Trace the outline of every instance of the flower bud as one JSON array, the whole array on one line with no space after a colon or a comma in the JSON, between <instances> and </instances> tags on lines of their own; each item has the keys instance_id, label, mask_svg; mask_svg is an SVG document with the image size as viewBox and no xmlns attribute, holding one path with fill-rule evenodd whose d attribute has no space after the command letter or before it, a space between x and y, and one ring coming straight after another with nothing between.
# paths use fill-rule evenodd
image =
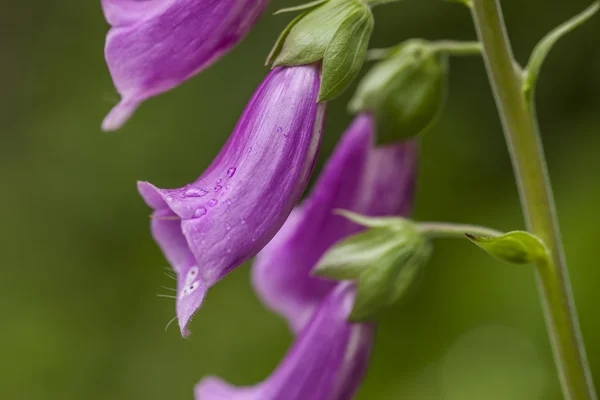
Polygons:
<instances>
[{"instance_id":1,"label":"flower bud","mask_svg":"<svg viewBox=\"0 0 600 400\"><path fill-rule=\"evenodd\" d=\"M371 218L343 211L344 216L359 224L369 227L370 229L339 242L326 253L313 271L319 277L341 280L354 280L357 285L356 299L350 317L350 321L360 321L371 319L384 308L390 306L405 297L422 268L428 260L432 249L431 244L412 221L399 217Z\"/></svg>"},{"instance_id":2,"label":"flower bud","mask_svg":"<svg viewBox=\"0 0 600 400\"><path fill-rule=\"evenodd\" d=\"M363 111L372 112L375 117L377 126L377 143L387 143L417 135L430 126L442 109L447 85L447 56L428 42L421 40L410 40L387 52L385 59L372 68L359 85L356 93L350 104L350 109L354 114Z\"/></svg>"},{"instance_id":3,"label":"flower bud","mask_svg":"<svg viewBox=\"0 0 600 400\"><path fill-rule=\"evenodd\" d=\"M318 101L328 101L340 95L354 79L358 73L366 57L369 40L374 26L374 19L369 6L359 0L327 0L310 3L306 6L293 9L305 11L292 21L280 36L266 62L275 66L287 66L309 64L322 60L322 73L321 84Z\"/></svg>"}]
</instances>

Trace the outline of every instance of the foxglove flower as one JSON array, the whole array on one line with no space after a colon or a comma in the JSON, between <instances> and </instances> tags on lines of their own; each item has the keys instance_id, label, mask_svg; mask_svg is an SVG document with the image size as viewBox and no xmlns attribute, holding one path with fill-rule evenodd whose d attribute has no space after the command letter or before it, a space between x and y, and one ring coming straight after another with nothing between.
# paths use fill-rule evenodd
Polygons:
<instances>
[{"instance_id":1,"label":"foxglove flower","mask_svg":"<svg viewBox=\"0 0 600 400\"><path fill-rule=\"evenodd\" d=\"M151 227L153 235L177 275L177 317L183 335L188 335L187 324L200 306L208 288L233 269L252 257L265 246L283 225L306 186L316 158L322 132L325 104L316 102L320 75L318 65L277 68L271 71L250 100L233 133L215 160L195 182L180 189L160 189L146 182L139 182L139 190L148 205L154 209Z\"/></svg>"},{"instance_id":2,"label":"foxglove flower","mask_svg":"<svg viewBox=\"0 0 600 400\"><path fill-rule=\"evenodd\" d=\"M130 116L143 100L171 89L207 67L245 37L267 5L269 0L101 0L105 16L112 27L107 36L105 50L105 57L116 88L122 98L121 102L113 109L103 122L103 129L108 130L118 129Z\"/></svg>"},{"instance_id":3,"label":"foxglove flower","mask_svg":"<svg viewBox=\"0 0 600 400\"><path fill-rule=\"evenodd\" d=\"M210 377L203 380L195 387L195 400L336 400L351 399L363 377L370 355L372 338L374 333L373 326L366 324L349 324L346 319L352 309L354 292L351 283L342 283L331 291L323 300L304 330L300 334L282 364L267 380L255 386L239 388L231 386L216 377Z\"/></svg>"},{"instance_id":4,"label":"foxglove flower","mask_svg":"<svg viewBox=\"0 0 600 400\"><path fill-rule=\"evenodd\" d=\"M259 294L266 305L274 311L286 317L293 331L298 332L304 325L322 298L336 283L332 281L306 277L324 253L336 242L360 231L364 228L340 215L334 214L334 209L343 209L367 216L407 216L411 211L416 171L416 144L412 141L381 147L374 147L374 118L369 114L360 114L355 119L314 188L310 197L300 206L295 209L281 230L259 255L254 263L253 280Z\"/></svg>"},{"instance_id":5,"label":"foxglove flower","mask_svg":"<svg viewBox=\"0 0 600 400\"><path fill-rule=\"evenodd\" d=\"M347 400L352 398L362 380L368 364L374 333L374 325L365 323L351 324L346 320L352 310L355 291L352 283L321 280L310 275L311 270L326 250L337 241L360 230L360 226L332 212L339 207L370 215L390 215L407 214L411 207L415 172L416 148L413 142L379 148L373 148L373 122L371 116L364 114L356 119L338 146L308 199L294 210L281 230L257 257L253 267L253 280L256 291L267 306L284 316L297 336L292 347L280 365L269 378L255 386L236 388L215 377L204 378L195 388L196 400Z\"/></svg>"}]
</instances>

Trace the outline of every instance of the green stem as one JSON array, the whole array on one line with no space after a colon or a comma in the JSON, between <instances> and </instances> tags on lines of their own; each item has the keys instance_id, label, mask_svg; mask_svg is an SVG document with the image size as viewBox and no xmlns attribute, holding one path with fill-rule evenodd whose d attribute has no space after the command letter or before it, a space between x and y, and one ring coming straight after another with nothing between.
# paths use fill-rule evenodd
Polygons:
<instances>
[{"instance_id":1,"label":"green stem","mask_svg":"<svg viewBox=\"0 0 600 400\"><path fill-rule=\"evenodd\" d=\"M586 400L597 399L588 365L576 313L558 226L552 192L547 171L543 148L539 135L535 116L522 95L522 76L515 63L505 28L499 0L472 0L472 13L479 38L483 46L485 63L503 125L519 188L522 206L528 229L545 243L551 254L550 265L537 265L537 279L555 359L562 386L564 397L571 400Z\"/></svg>"},{"instance_id":2,"label":"green stem","mask_svg":"<svg viewBox=\"0 0 600 400\"><path fill-rule=\"evenodd\" d=\"M491 237L496 237L502 235L502 232L489 228L480 226L464 224L459 224L436 222L427 222L423 223L419 223L418 226L419 231L431 238L460 238L464 239L466 233L478 236Z\"/></svg>"},{"instance_id":3,"label":"green stem","mask_svg":"<svg viewBox=\"0 0 600 400\"><path fill-rule=\"evenodd\" d=\"M453 56L463 56L480 55L482 52L482 47L479 42L465 41L442 40L438 41L431 42L433 50L446 53Z\"/></svg>"}]
</instances>

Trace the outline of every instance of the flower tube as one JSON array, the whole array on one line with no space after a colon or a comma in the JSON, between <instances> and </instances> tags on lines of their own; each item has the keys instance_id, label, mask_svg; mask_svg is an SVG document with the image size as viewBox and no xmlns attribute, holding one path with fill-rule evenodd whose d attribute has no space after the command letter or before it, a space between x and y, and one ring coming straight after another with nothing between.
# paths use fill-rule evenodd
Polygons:
<instances>
[{"instance_id":1,"label":"flower tube","mask_svg":"<svg viewBox=\"0 0 600 400\"><path fill-rule=\"evenodd\" d=\"M319 67L314 65L277 68L270 72L251 98L233 133L215 160L195 182L180 189L160 189L147 182L139 182L139 190L148 205L154 209L151 227L153 235L177 275L177 316L182 334L187 335L187 325L200 306L207 290L226 274L252 257L265 246L283 225L305 188L314 165L323 129L325 104L316 102L319 86Z\"/></svg>"},{"instance_id":2,"label":"flower tube","mask_svg":"<svg viewBox=\"0 0 600 400\"><path fill-rule=\"evenodd\" d=\"M416 147L414 142L374 148L373 121L369 114L363 114L356 119L339 144L307 200L295 209L284 226L275 237L259 254L253 266L253 280L256 291L267 306L284 316L297 336L291 348L275 371L263 382L251 387L234 387L215 377L204 378L195 388L195 400L347 400L352 399L362 380L368 366L375 328L371 323L349 323L347 319L353 306L355 295L354 285L348 281L339 283L320 279L310 275L311 270L326 250L337 241L359 231L362 227L332 212L339 207L371 215L406 215L411 209L415 173Z\"/></svg>"},{"instance_id":3,"label":"flower tube","mask_svg":"<svg viewBox=\"0 0 600 400\"><path fill-rule=\"evenodd\" d=\"M282 229L257 257L253 270L253 282L262 301L274 311L286 317L293 331L298 332L303 326L325 294L330 291L336 282L308 276L310 272L327 250L338 241L358 232L364 228L342 216L335 214L335 209L342 209L369 216L406 216L411 212L416 172L417 147L414 141L374 148L374 120L370 113L357 116L335 151L307 200L294 210Z\"/></svg>"}]
</instances>

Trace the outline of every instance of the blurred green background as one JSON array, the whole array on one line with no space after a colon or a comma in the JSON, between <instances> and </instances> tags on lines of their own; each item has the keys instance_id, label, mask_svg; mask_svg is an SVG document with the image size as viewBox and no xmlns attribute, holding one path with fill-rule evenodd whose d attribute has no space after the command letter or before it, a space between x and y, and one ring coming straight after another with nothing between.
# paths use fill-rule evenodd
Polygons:
<instances>
[{"instance_id":1,"label":"blurred green background","mask_svg":"<svg viewBox=\"0 0 600 400\"><path fill-rule=\"evenodd\" d=\"M291 339L284 321L264 310L249 286L248 267L242 267L214 288L194 321L190 340L181 339L175 324L165 333L165 325L174 315L174 301L155 296L174 283L163 274L166 263L149 234L149 210L137 194L135 181L142 178L163 187L178 187L195 179L211 161L230 133L248 98L267 72L262 63L277 35L291 17L265 14L248 38L225 59L179 88L145 103L121 132L102 134L99 122L118 99L103 61L103 40L107 30L98 1L66 0L55 2L37 0L25 2L4 2L0 14L1 72L0 205L2 275L0 279L0 399L192 399L192 386L206 374L217 374L236 384L253 384L267 376L285 352ZM357 399L529 400L561 398L531 268L504 265L488 257L466 242L440 241L421 287L410 303L394 308L381 320L373 361ZM598 314L600 271L597 262L600 191L600 55L600 25L598 17L558 44L543 69L538 92L539 117L555 191L576 301L593 373L600 385L600 325ZM416 219L442 220L489 225L506 231L523 227L515 186L496 111L480 58L452 59L450 100L439 122L423 139ZM410 37L472 39L474 33L467 9L447 2L414 0L378 7L372 47L386 47ZM516 55L523 64L536 41L550 29L588 5L589 1L503 0L505 15ZM330 105L320 167L351 118L345 109L349 93ZM274 0L269 12L298 2Z\"/></svg>"}]
</instances>

